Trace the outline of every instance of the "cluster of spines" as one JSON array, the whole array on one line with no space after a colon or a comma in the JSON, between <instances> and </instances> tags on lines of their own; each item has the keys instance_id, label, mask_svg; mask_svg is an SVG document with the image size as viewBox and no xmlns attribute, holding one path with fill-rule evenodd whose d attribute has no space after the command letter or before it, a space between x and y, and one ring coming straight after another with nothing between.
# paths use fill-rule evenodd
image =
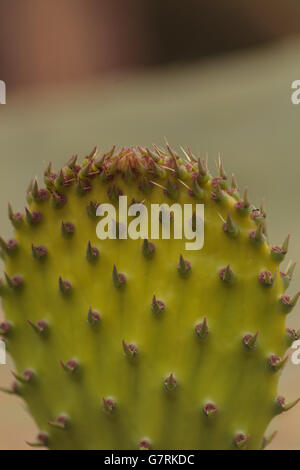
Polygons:
<instances>
[{"instance_id":1,"label":"cluster of spines","mask_svg":"<svg viewBox=\"0 0 300 470\"><path fill-rule=\"evenodd\" d=\"M249 240L258 246L267 241L265 220L266 216L263 205L258 210L249 203L247 189L241 199L238 186L233 175L230 187L220 158L218 163L219 177L211 178L206 162L194 156L190 150L184 151L186 162L167 144L167 152L154 145L154 151L140 147L121 150L118 155L114 155L115 148L101 157L95 148L80 167L77 163L77 156L72 157L64 168L57 174L52 172L51 164L47 168L45 174L46 188L39 189L36 179L29 185L27 197L29 202L33 200L39 204L51 198L53 208L61 208L67 201L66 188L76 183L79 194L84 194L90 191L93 178L98 177L103 181L112 185L108 187L107 193L110 200L115 203L122 192L113 182L114 176L120 173L126 181L139 178L139 189L146 194L156 185L171 199L176 200L179 193L179 184L186 188L190 196L200 200L204 198L205 190L209 182L211 199L217 203L221 203L229 196L235 198L234 209L244 215L249 215L257 227L249 232ZM33 227L43 221L43 213L39 210L25 209L25 214L14 213L9 204L9 217L15 227L20 228L25 221ZM240 229L229 211L227 217L222 226L224 233L230 237L238 237ZM18 382L25 384L34 379L34 372L28 369L20 376L15 374L16 381L10 390L1 389L10 393L20 393ZM288 236L281 247L272 245L269 250L272 257L280 262L287 253L290 236ZM192 273L192 264L180 254L177 268L178 274L185 279ZM0 238L0 245L3 255L11 256L19 249L17 241L13 239L6 241ZM228 264L219 270L219 279L226 284L234 283L237 275ZM273 372L281 369L289 357L282 358L273 353L265 361ZM258 280L263 286L271 287L276 279L277 271L273 273L264 269L258 275ZM115 264L112 270L112 282L117 289L125 287L127 279L125 274L119 272ZM300 296L300 291L293 298L283 294L279 300L284 312L290 312ZM245 334L241 339L243 346L250 350L257 346L258 332ZM18 289L23 285L24 280L20 274L11 275L5 274L6 281L9 288ZM123 353L132 361L138 353L137 345L122 340ZM31 245L32 254L39 262L47 257L48 249L43 245ZM156 252L155 243L145 239L142 246L142 254L150 260ZM209 327L205 316L202 322L196 325L195 333L203 341L209 333ZM44 319L34 323L28 320L28 324L40 335L44 335L50 328ZM61 361L62 368L67 372L73 373L78 371L80 364L78 360L72 358L65 362ZM62 237L71 238L76 229L73 223L64 220L61 224ZM155 315L161 315L167 306L153 294L151 309ZM162 381L166 391L173 392L178 385L175 375L171 373ZM59 276L58 285L61 295L69 295L73 288L72 283ZM89 241L86 250L86 257L89 262L97 261L100 252ZM286 411L296 404L298 400L286 405L283 397L277 397L275 401L277 412ZM242 448L246 447L250 437L238 432L234 438L235 447ZM111 414L116 406L116 399L102 397L103 410ZM213 416L219 412L217 406L211 402L204 404L202 410L205 416ZM95 326L100 322L100 315L90 307L87 317L88 325ZM279 273L287 288L295 267L295 263L289 265L286 272ZM47 424L66 429L69 418L63 415ZM14 326L8 322L2 322L0 326L0 334L8 337ZM94 201L90 201L87 207L87 214L91 217L95 217L98 204ZM287 337L292 341L299 338L300 333L287 328ZM48 433L40 433L37 443L44 445L48 440ZM138 447L145 449L150 448L150 441L142 440ZM164 185L154 180L158 178L166 180ZM3 291L4 285L1 279L0 288Z\"/></svg>"},{"instance_id":2,"label":"cluster of spines","mask_svg":"<svg viewBox=\"0 0 300 470\"><path fill-rule=\"evenodd\" d=\"M122 148L116 155L114 146L110 152L100 156L96 148L86 157L81 166L77 162L77 156L73 156L58 173L53 173L51 164L47 167L44 178L47 189L39 189L36 179L32 181L28 189L27 198L30 203L33 199L37 204L50 198L54 207L62 207L67 201L67 188L75 184L81 192L86 193L91 190L92 180L97 177L112 184L108 189L108 197L114 202L122 192L113 182L114 177L121 174L124 179L139 179L139 189L147 194L155 185L160 187L166 195L172 199L177 199L179 192L178 183L187 189L189 195L197 199L203 199L205 192L204 187L208 189L210 182L211 198L218 202L223 201L228 195L236 199L235 209L246 214L250 213L254 221L264 223L265 213L263 209L259 210L250 205L246 189L243 198L240 197L239 189L233 174L231 187L229 186L227 177L220 159L218 165L219 177L212 178L207 167L207 163L196 157L190 150L186 151L183 148L184 158L179 157L177 153L167 144L167 151L154 145L154 151L140 146L136 149L132 147L128 149ZM26 218L29 223L36 224L41 221L43 215L38 211L30 211L26 208ZM25 217L22 213L14 213L10 206L9 215L14 225L20 224ZM91 201L87 212L94 216L97 207L95 202ZM166 184L157 183L156 179L164 179Z\"/></svg>"}]
</instances>

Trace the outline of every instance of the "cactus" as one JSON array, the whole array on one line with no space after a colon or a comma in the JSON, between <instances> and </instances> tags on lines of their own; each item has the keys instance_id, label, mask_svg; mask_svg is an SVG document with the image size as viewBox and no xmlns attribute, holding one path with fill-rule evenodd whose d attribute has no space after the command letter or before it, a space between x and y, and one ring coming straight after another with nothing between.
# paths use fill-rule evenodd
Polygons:
<instances>
[{"instance_id":1,"label":"cactus","mask_svg":"<svg viewBox=\"0 0 300 470\"><path fill-rule=\"evenodd\" d=\"M123 148L116 154L114 148L103 156L95 149L78 165L76 155L56 174L50 164L45 171L45 188L40 188L36 180L32 181L27 192L28 206L23 215L9 207L9 217L15 229L15 238L8 241L1 239L2 254L5 260L5 271L0 287L6 319L0 326L0 331L16 366L12 388L2 390L22 397L40 429L39 435L30 445L61 449L263 449L271 440L263 434L273 417L293 407L298 400L287 403L277 392L279 375L287 360L286 351L300 333L285 327L286 317L296 303L300 293L292 298L285 293L293 274L294 263L281 272L278 268L287 253L289 236L281 247L270 245L267 238L264 207L257 209L249 203L247 189L241 197L235 178L229 183L221 160L218 164L218 176L212 177L205 162L188 150L180 156L167 144L166 148ZM185 251L184 240L122 239L118 230L116 239L99 240L96 235L97 207L101 203L117 204L118 196L127 195L129 203L141 200L148 207L153 203L203 203L205 207L205 243L203 250Z\"/></svg>"}]
</instances>

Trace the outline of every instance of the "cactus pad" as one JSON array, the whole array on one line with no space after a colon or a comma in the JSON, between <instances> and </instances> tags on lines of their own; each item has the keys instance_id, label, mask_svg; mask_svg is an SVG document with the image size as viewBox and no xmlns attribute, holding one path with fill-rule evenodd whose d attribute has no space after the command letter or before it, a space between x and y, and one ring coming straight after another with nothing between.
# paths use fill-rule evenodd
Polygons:
<instances>
[{"instance_id":1,"label":"cactus pad","mask_svg":"<svg viewBox=\"0 0 300 470\"><path fill-rule=\"evenodd\" d=\"M296 303L298 296L291 297L285 294L294 268L291 264L285 271L278 269L287 252L288 238L281 247L270 245L267 239L264 207L259 209L249 204L247 190L241 197L235 178L230 185L222 164L218 164L218 175L212 178L205 162L188 151L180 157L167 145L166 149L125 148L102 155L95 150L79 165L75 156L56 174L49 165L45 172L45 188L41 190L36 180L31 183L27 193L28 203L25 213L15 213L9 205L9 216L15 228L15 239L1 242L5 271L0 287L6 319L0 326L0 330L16 366L15 381L8 391L23 398L41 431L33 444L59 449L260 449L269 442L263 435L272 417L291 408L298 401L287 403L277 392L278 378L286 360L285 352L298 333L285 327L286 316ZM120 234L114 239L100 240L96 234L98 204L118 204L119 195L126 195L129 202L143 202L148 209L152 203L205 204L205 242L202 250L186 251L184 239L121 239Z\"/></svg>"}]
</instances>

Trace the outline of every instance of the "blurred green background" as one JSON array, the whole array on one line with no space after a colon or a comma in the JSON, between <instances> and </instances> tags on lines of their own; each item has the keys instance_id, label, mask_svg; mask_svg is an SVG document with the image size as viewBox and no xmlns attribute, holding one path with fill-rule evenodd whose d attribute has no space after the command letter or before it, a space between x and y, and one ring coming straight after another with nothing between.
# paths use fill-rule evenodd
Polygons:
<instances>
[{"instance_id":1,"label":"blurred green background","mask_svg":"<svg viewBox=\"0 0 300 470\"><path fill-rule=\"evenodd\" d=\"M143 36L133 61L131 45L137 44L137 38L130 36L128 24L119 40L127 38L131 60L122 53L122 60L115 57L114 67L101 62L103 48L98 50L98 65L72 77L68 75L72 67L56 76L55 67L62 63L61 57L67 58L67 49L62 53L54 48L56 42L45 42L50 62L42 67L45 61L45 51L41 49L39 57L36 44L30 48L29 39L25 43L27 52L34 50L35 54L23 57L22 50L16 55L6 56L7 50L14 54L13 37L8 35L0 47L0 78L7 81L7 105L0 105L0 213L1 235L7 238L13 234L7 219L7 202L11 202L15 208L23 209L25 202L24 194L30 180L35 174L41 179L45 165L51 160L58 169L74 152L84 157L96 144L105 151L113 145L162 144L165 135L173 147L190 146L195 152L208 153L210 167L214 172L217 155L221 153L228 173L234 172L241 188L248 186L252 202L258 206L264 197L268 216L268 232L273 244L280 244L288 232L292 235L288 259L300 260L299 183L300 172L299 147L300 106L291 103L291 83L299 78L299 57L300 39L296 36L300 11L299 2L286 2L285 9L281 9L279 2L272 3L274 7L268 18L267 12L271 2L243 2L245 9L242 18L248 26L247 34L238 31L230 38L224 29L214 31L219 36L213 47L211 36L205 40L199 32L201 43L193 44L193 54L187 54L190 37L186 45L176 49L180 28L173 29L171 9L168 23L163 21L169 11L157 5L158 31L154 41L150 34ZM32 440L37 431L22 402L11 396L0 395L0 449L26 449L25 439ZM275 419L269 430L278 429L279 433L270 447L274 449L300 449L300 405L290 412ZM280 393L290 401L300 396L300 367L289 362L280 381ZM52 16L58 7L58 2L24 0L23 4L27 4L27 24L37 13L38 4L46 7L45 20L57 25ZM127 15L141 27L142 18L147 23L150 14L147 9L138 14L137 2L123 2L136 13ZM76 8L98 3L65 0L60 4L75 17ZM0 365L0 384L5 385L12 380L11 371L13 364ZM15 1L8 3L3 0L11 21L15 21L21 14ZM300 329L299 310L288 317L288 326ZM201 24L213 23L214 13L206 6L206 17L201 16ZM300 274L297 269L289 292L295 293L300 282ZM165 28L177 38L172 49L166 30L162 36L159 28ZM90 46L85 43L76 55L78 64ZM195 10L185 8L185 18L190 18L192 28ZM41 24L36 36L46 40ZM123 51L124 46L114 44L114 51ZM228 13L234 9L234 2L228 2ZM155 46L160 38L164 53ZM101 2L105 14L108 3ZM70 52L76 46L67 42ZM123 8L117 1L116 12ZM241 9L236 9L236 14L241 16ZM28 63L32 63L32 74L29 69ZM88 63L93 63L90 52ZM13 3L15 15L10 10ZM83 23L83 31L89 26Z\"/></svg>"}]
</instances>

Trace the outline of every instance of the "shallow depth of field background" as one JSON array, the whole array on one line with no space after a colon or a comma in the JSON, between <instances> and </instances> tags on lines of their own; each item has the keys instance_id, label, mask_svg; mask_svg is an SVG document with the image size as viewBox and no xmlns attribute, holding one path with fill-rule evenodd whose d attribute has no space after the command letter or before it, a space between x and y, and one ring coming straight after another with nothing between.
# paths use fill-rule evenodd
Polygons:
<instances>
[{"instance_id":1,"label":"shallow depth of field background","mask_svg":"<svg viewBox=\"0 0 300 470\"><path fill-rule=\"evenodd\" d=\"M264 197L268 214L269 236L273 243L280 244L287 233L293 234L288 259L300 260L299 184L300 174L300 107L291 103L291 82L300 78L299 66L300 30L300 2L296 0L229 0L225 2L188 0L23 0L0 0L0 78L7 83L7 105L0 105L0 223L2 236L9 237L13 233L7 219L7 202L11 201L15 208L23 209L25 202L25 190L32 176L38 175L41 181L43 169L50 160L59 167L74 153L84 156L96 145L106 150L113 145L162 144L164 135L174 147L190 145L195 152L208 153L210 165L214 171L218 151L222 154L227 172L234 171L241 187L248 186L252 202L258 205ZM33 439L38 431L19 398L0 394L0 449L27 449L24 441ZM279 433L270 447L274 449L300 449L300 405L293 410L275 419L269 430L278 429ZM280 392L289 401L300 396L300 367L289 363L281 377ZM0 386L12 382L11 370L13 366L10 360L7 365L0 365ZM289 326L300 329L300 307L288 319ZM300 272L299 268L288 292L295 293L300 286Z\"/></svg>"}]
</instances>

